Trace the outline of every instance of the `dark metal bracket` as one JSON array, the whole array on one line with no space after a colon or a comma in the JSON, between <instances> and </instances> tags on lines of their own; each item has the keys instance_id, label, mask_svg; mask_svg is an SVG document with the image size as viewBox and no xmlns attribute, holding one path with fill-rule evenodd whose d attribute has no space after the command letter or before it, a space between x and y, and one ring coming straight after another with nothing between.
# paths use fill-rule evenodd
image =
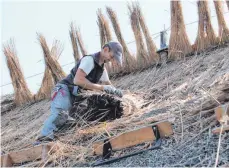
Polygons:
<instances>
[{"instance_id":1,"label":"dark metal bracket","mask_svg":"<svg viewBox=\"0 0 229 168\"><path fill-rule=\"evenodd\" d=\"M103 159L109 159L111 155L112 151L112 147L110 142L109 139L105 139L107 140L104 140L103 151Z\"/></svg>"}]
</instances>

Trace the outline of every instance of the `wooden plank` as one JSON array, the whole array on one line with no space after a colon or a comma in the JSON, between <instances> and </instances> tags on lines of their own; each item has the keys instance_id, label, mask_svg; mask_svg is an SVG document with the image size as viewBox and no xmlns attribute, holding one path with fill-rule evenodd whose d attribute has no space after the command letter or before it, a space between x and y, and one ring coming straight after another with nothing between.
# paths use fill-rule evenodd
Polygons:
<instances>
[{"instance_id":1,"label":"wooden plank","mask_svg":"<svg viewBox=\"0 0 229 168\"><path fill-rule=\"evenodd\" d=\"M123 133L117 136L109 138L111 140L109 140L111 144L112 148L113 151L118 150L133 146L146 142L152 141L156 139L156 138L152 129L152 128L153 125L157 125L159 129L160 135L162 137L166 137L172 134L173 134L171 123L167 121L165 121L161 122L155 123L146 127L140 128L129 132ZM103 151L103 148L104 140L100 141L98 141L93 144L93 149L95 154L100 155L102 155Z\"/></svg>"},{"instance_id":2,"label":"wooden plank","mask_svg":"<svg viewBox=\"0 0 229 168\"><path fill-rule=\"evenodd\" d=\"M227 121L225 120L229 120L229 104L225 104L220 106L219 106L215 108L215 114L217 119L220 123L225 122Z\"/></svg>"},{"instance_id":3,"label":"wooden plank","mask_svg":"<svg viewBox=\"0 0 229 168\"><path fill-rule=\"evenodd\" d=\"M222 127L216 127L218 128L214 128L212 131L213 134L220 134L221 128ZM225 131L229 131L229 125L224 125L222 132L223 134Z\"/></svg>"},{"instance_id":4,"label":"wooden plank","mask_svg":"<svg viewBox=\"0 0 229 168\"><path fill-rule=\"evenodd\" d=\"M49 145L46 145L42 146L42 161L44 164L48 161L49 157L49 153L50 149L51 149Z\"/></svg>"},{"instance_id":5,"label":"wooden plank","mask_svg":"<svg viewBox=\"0 0 229 168\"><path fill-rule=\"evenodd\" d=\"M41 159L42 157L42 152L47 154L50 150L54 151L58 148L57 143L51 142L50 143L38 145L34 147L29 148L18 151L14 151L9 153L8 155L9 155L11 159L13 164L20 163L30 161L35 161L33 160ZM44 151L45 148L45 153ZM47 150L48 148L48 152Z\"/></svg>"},{"instance_id":6,"label":"wooden plank","mask_svg":"<svg viewBox=\"0 0 229 168\"><path fill-rule=\"evenodd\" d=\"M6 155L1 155L1 167L12 167L13 163L11 158L9 154L4 154Z\"/></svg>"}]
</instances>

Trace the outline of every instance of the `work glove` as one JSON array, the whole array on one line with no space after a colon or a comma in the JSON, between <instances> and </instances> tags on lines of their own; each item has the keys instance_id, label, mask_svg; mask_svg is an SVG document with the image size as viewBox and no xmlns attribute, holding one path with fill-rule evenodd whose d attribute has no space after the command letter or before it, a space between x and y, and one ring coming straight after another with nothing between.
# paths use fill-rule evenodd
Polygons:
<instances>
[{"instance_id":1,"label":"work glove","mask_svg":"<svg viewBox=\"0 0 229 168\"><path fill-rule=\"evenodd\" d=\"M116 89L114 94L120 97L123 97L123 94L121 90L120 89Z\"/></svg>"},{"instance_id":2,"label":"work glove","mask_svg":"<svg viewBox=\"0 0 229 168\"><path fill-rule=\"evenodd\" d=\"M109 94L115 94L115 92L116 88L111 85L104 85L104 91Z\"/></svg>"}]
</instances>

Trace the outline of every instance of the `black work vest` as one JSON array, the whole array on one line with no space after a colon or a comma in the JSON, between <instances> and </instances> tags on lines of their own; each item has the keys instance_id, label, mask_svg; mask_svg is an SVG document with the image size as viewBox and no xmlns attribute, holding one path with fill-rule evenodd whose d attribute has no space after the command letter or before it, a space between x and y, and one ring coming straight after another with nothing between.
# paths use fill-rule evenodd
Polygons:
<instances>
[{"instance_id":1,"label":"black work vest","mask_svg":"<svg viewBox=\"0 0 229 168\"><path fill-rule=\"evenodd\" d=\"M94 67L91 71L86 77L90 82L94 83L98 83L103 73L104 69L104 65L103 63L101 67L99 64L99 60L100 52L99 52L92 55L86 55L82 58L79 61L76 65L71 71L69 75L60 81L59 83L67 85L70 92L71 94L73 91L73 87L75 86L74 82L74 78L80 64L82 59L87 56L91 56L93 58L94 62Z\"/></svg>"}]
</instances>

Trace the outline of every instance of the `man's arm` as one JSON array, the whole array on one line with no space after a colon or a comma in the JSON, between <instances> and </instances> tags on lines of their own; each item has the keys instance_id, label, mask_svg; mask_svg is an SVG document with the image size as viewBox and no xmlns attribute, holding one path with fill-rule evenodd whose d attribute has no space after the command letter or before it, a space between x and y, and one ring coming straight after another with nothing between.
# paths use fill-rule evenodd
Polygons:
<instances>
[{"instance_id":1,"label":"man's arm","mask_svg":"<svg viewBox=\"0 0 229 168\"><path fill-rule=\"evenodd\" d=\"M110 80L108 81L102 81L101 83L104 85L112 85L111 81Z\"/></svg>"},{"instance_id":2,"label":"man's arm","mask_svg":"<svg viewBox=\"0 0 229 168\"><path fill-rule=\"evenodd\" d=\"M96 84L92 83L87 79L86 78L87 74L81 69L79 68L76 73L74 80L74 84L79 86L83 88L84 89L94 90L98 90L103 91L104 89L103 85Z\"/></svg>"},{"instance_id":3,"label":"man's arm","mask_svg":"<svg viewBox=\"0 0 229 168\"><path fill-rule=\"evenodd\" d=\"M105 67L102 75L100 79L100 80L103 85L112 85L112 84L109 78L108 73Z\"/></svg>"}]
</instances>

